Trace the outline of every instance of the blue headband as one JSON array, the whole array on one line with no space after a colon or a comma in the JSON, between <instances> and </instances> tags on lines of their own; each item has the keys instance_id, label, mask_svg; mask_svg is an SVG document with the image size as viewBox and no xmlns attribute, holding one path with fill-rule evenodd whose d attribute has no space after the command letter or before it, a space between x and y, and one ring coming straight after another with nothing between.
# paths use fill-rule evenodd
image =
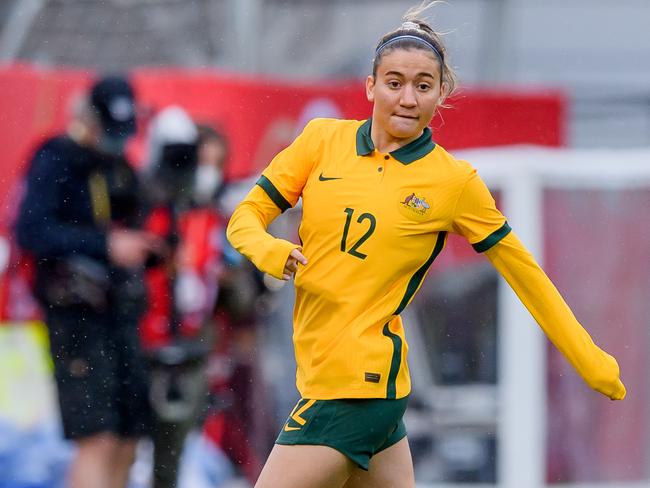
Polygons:
<instances>
[{"instance_id":1,"label":"blue headband","mask_svg":"<svg viewBox=\"0 0 650 488\"><path fill-rule=\"evenodd\" d=\"M376 48L375 56L378 56L384 48L393 43L401 40L408 39L416 41L424 45L434 52L440 64L441 76L443 71L444 65L443 58L441 54L437 48L430 42L418 36L409 34L402 34L388 40L383 43Z\"/></svg>"}]
</instances>

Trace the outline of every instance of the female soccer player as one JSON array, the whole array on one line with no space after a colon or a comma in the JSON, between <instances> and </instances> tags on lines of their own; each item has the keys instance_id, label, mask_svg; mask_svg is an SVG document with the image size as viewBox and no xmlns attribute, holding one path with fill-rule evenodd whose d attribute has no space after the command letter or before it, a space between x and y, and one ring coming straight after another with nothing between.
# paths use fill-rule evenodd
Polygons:
<instances>
[{"instance_id":1,"label":"female soccer player","mask_svg":"<svg viewBox=\"0 0 650 488\"><path fill-rule=\"evenodd\" d=\"M439 35L421 18L422 8L409 10L400 28L385 35L376 46L372 75L366 79L366 95L373 104L372 117L365 121L321 119L312 120L290 146L278 154L264 171L257 184L234 212L228 227L228 240L262 271L287 281L295 276L294 342L297 365L297 386L302 398L288 417L257 483L257 488L415 487L411 456L402 419L410 389L406 342L400 314L415 295L430 265L440 253L450 232L464 236L477 252L483 252L511 286L551 340L592 388L617 401L626 396L616 360L594 344L543 271L511 230L483 182L467 162L458 160L432 141L429 125L436 111L455 88L456 81ZM303 198L303 216L299 231L301 245L275 238L265 231L270 222L298 201Z\"/></svg>"}]
</instances>

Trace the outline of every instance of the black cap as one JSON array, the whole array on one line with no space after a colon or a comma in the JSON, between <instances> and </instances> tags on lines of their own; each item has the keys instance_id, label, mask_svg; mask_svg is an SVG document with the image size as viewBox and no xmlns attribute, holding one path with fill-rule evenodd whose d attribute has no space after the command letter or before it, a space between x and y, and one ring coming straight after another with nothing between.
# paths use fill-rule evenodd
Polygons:
<instances>
[{"instance_id":1,"label":"black cap","mask_svg":"<svg viewBox=\"0 0 650 488\"><path fill-rule=\"evenodd\" d=\"M91 92L91 104L97 111L100 117L103 128L107 134L116 137L127 137L135 133L136 128L135 107L135 102L132 88L128 80L119 76L108 76L97 81L93 86Z\"/></svg>"}]
</instances>

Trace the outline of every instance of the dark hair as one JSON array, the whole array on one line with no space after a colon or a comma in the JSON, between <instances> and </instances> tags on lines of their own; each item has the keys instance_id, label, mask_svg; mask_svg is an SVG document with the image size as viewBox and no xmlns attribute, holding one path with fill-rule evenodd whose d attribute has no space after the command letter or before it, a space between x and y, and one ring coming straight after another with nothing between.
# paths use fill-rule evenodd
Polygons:
<instances>
[{"instance_id":1,"label":"dark hair","mask_svg":"<svg viewBox=\"0 0 650 488\"><path fill-rule=\"evenodd\" d=\"M396 49L416 49L432 51L440 63L441 83L447 85L446 96L451 95L458 85L457 74L449 64L445 47L442 41L442 34L436 32L422 16L425 10L440 2L436 1L426 1L408 10L402 18L403 22L399 28L385 34L376 45L372 74L376 77L377 69L384 55ZM393 39L397 39L393 42L389 42Z\"/></svg>"},{"instance_id":2,"label":"dark hair","mask_svg":"<svg viewBox=\"0 0 650 488\"><path fill-rule=\"evenodd\" d=\"M208 124L204 123L198 123L197 126L198 135L197 144L199 147L203 144L208 141L215 141L223 145L227 152L229 146L228 141L224 135L219 131L212 126Z\"/></svg>"},{"instance_id":3,"label":"dark hair","mask_svg":"<svg viewBox=\"0 0 650 488\"><path fill-rule=\"evenodd\" d=\"M135 103L133 88L128 78L120 75L110 75L96 80L90 91L90 102L99 117L102 127L107 134L116 137L125 137L133 135L136 130Z\"/></svg>"}]
</instances>

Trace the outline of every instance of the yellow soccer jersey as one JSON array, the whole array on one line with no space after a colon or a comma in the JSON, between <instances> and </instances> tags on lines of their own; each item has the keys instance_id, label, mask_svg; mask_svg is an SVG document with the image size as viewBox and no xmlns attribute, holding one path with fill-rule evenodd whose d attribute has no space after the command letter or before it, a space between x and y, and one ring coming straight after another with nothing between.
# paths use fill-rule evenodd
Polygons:
<instances>
[{"instance_id":1,"label":"yellow soccer jersey","mask_svg":"<svg viewBox=\"0 0 650 488\"><path fill-rule=\"evenodd\" d=\"M481 179L467 162L457 160L432 142L429 128L414 142L386 155L375 150L370 135L370 122L319 119L310 122L301 135L269 164L256 185L235 211L228 225L228 240L261 270L281 279L289 251L300 246L309 263L299 269L295 279L294 342L297 364L297 386L303 398L316 399L361 398L402 398L410 392L406 342L400 315L419 288L429 267L444 247L448 232L464 235L478 252L487 251L487 258L506 279L550 339L591 387L616 400L626 395L616 360L596 346L529 252L514 235ZM274 237L266 232L267 225L283 211L294 206L303 196L303 216L299 234L302 246Z\"/></svg>"},{"instance_id":2,"label":"yellow soccer jersey","mask_svg":"<svg viewBox=\"0 0 650 488\"><path fill-rule=\"evenodd\" d=\"M311 122L293 144L279 154L264 171L257 184L281 210L286 210L303 197L303 214L299 235L308 264L300 269L295 277L294 341L297 363L297 386L303 398L329 399L338 398L402 398L410 392L410 382L406 359L407 349L400 314L419 288L427 271L444 246L448 231L462 234L479 251L487 250L507 234L510 229L488 190L468 163L457 160L431 141L431 132L427 128L419 139L387 155L375 151L370 136L370 122L319 119ZM272 258L263 246L246 254L262 269L280 277L288 252L286 246L278 259ZM246 200L264 200L256 189Z\"/></svg>"}]
</instances>

